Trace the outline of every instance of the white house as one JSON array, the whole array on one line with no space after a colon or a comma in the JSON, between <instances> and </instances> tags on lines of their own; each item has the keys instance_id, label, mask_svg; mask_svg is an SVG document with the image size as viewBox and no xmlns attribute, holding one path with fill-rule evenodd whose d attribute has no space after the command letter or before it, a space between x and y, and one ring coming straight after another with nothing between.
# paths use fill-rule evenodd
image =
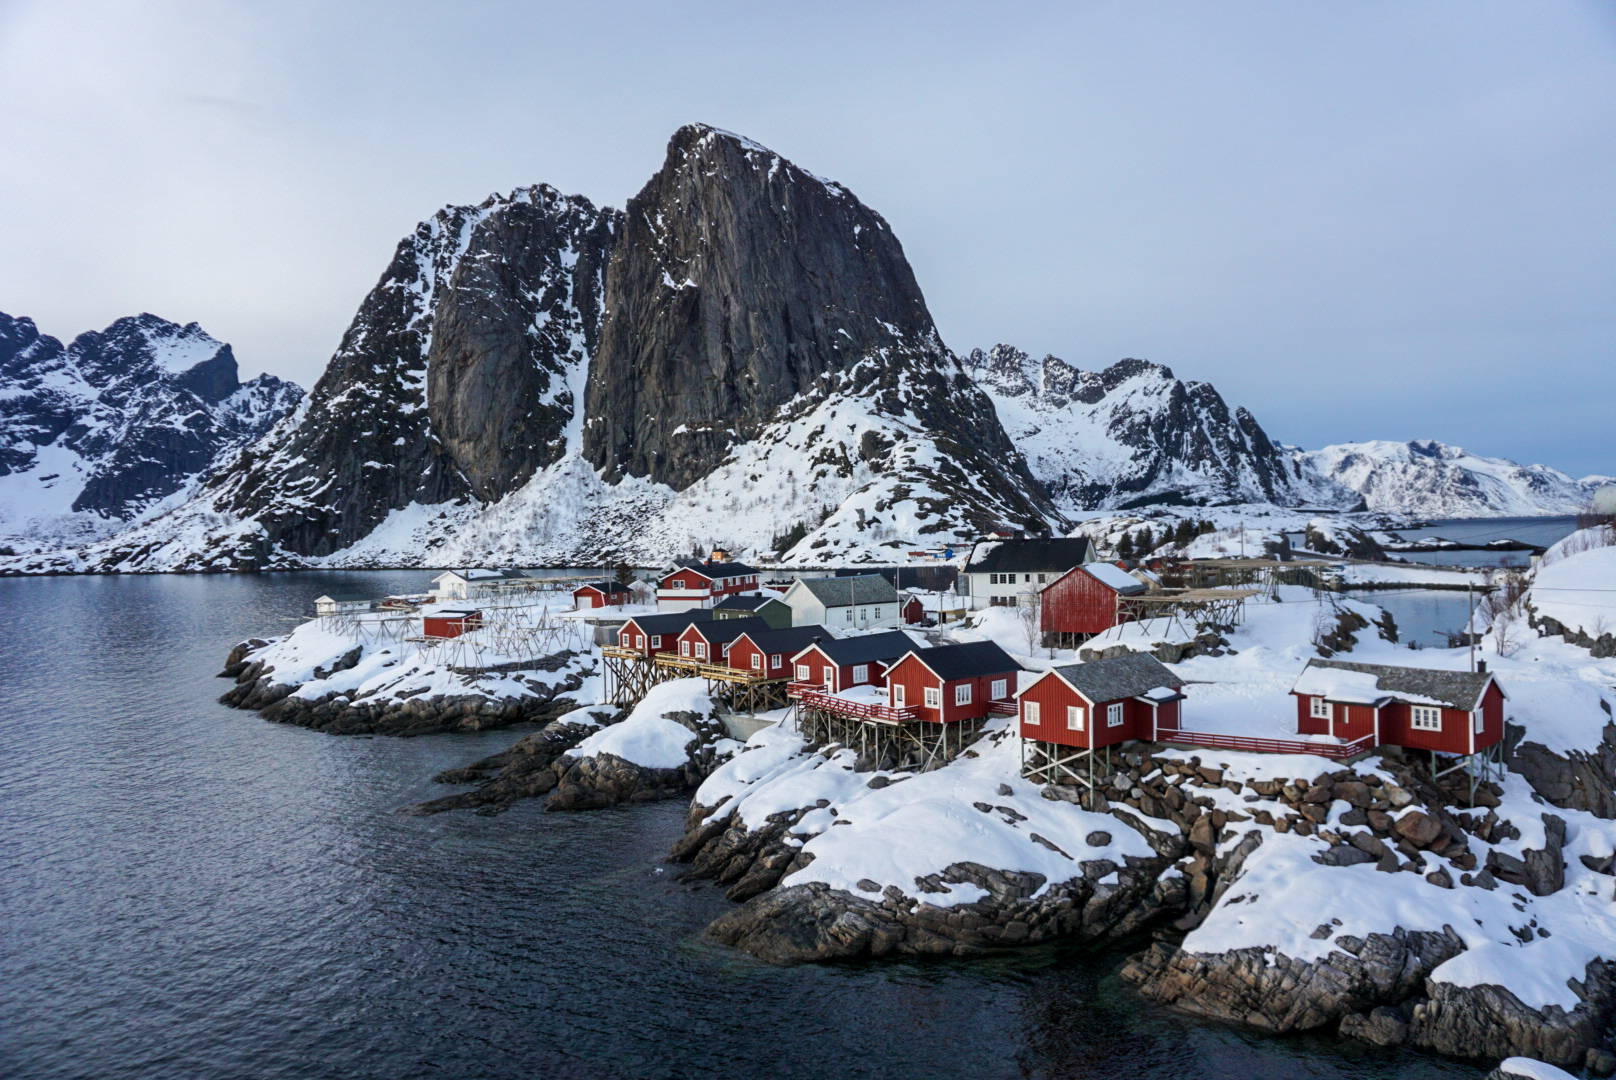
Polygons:
<instances>
[{"instance_id":1,"label":"white house","mask_svg":"<svg viewBox=\"0 0 1616 1080\"><path fill-rule=\"evenodd\" d=\"M527 575L520 570L510 569L459 569L447 571L433 579L430 594L435 602L460 601L488 594L500 586L510 582L527 579Z\"/></svg>"},{"instance_id":2,"label":"white house","mask_svg":"<svg viewBox=\"0 0 1616 1080\"><path fill-rule=\"evenodd\" d=\"M316 616L321 617L358 612L367 612L373 609L373 600L364 594L357 593L341 592L327 594L317 597L314 602Z\"/></svg>"},{"instance_id":3,"label":"white house","mask_svg":"<svg viewBox=\"0 0 1616 1080\"><path fill-rule=\"evenodd\" d=\"M817 578L798 578L788 589L781 600L792 609L792 625L799 626L819 624L839 631L897 627L901 625L901 600L893 586L880 574Z\"/></svg>"},{"instance_id":4,"label":"white house","mask_svg":"<svg viewBox=\"0 0 1616 1080\"><path fill-rule=\"evenodd\" d=\"M984 540L974 545L959 579L958 587L966 596L969 607L974 610L995 606L1033 605L1041 589L1075 567L1094 561L1096 557L1092 542L1086 537L1058 538Z\"/></svg>"}]
</instances>

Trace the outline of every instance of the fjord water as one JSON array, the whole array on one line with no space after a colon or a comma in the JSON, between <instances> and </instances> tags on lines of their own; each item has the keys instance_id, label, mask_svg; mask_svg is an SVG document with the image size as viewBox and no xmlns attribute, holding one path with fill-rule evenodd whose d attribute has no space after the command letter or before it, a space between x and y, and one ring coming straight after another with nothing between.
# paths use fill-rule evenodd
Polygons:
<instances>
[{"instance_id":1,"label":"fjord water","mask_svg":"<svg viewBox=\"0 0 1616 1080\"><path fill-rule=\"evenodd\" d=\"M1044 948L985 961L770 967L704 941L701 928L728 905L717 889L682 886L661 858L680 831L685 807L678 803L564 816L522 804L502 816L401 817L394 809L436 793L431 774L507 746L515 732L408 740L334 737L276 725L214 703L226 683L213 677L232 643L248 635L283 632L321 591L351 588L377 593L421 588L423 573L0 579L0 982L0 1076L12 1078L661 1077L1314 1077L1479 1077L1473 1065L1341 1045L1330 1039L1271 1038L1183 1018L1143 1003L1115 977L1123 953Z\"/></svg>"}]
</instances>

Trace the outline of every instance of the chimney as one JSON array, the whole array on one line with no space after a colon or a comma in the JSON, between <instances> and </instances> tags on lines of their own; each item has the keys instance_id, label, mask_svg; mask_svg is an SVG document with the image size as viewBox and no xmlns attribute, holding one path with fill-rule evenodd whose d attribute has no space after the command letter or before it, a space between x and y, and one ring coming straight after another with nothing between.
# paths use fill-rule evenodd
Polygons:
<instances>
[{"instance_id":1,"label":"chimney","mask_svg":"<svg viewBox=\"0 0 1616 1080\"><path fill-rule=\"evenodd\" d=\"M1476 666L1477 673L1485 674L1487 671L1487 664L1485 660L1478 660Z\"/></svg>"}]
</instances>

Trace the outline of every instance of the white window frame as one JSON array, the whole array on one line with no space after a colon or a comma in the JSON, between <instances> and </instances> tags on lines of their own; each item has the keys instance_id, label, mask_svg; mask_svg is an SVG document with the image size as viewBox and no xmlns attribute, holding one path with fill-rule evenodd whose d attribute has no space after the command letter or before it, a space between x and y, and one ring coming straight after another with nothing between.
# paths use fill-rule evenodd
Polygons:
<instances>
[{"instance_id":1,"label":"white window frame","mask_svg":"<svg viewBox=\"0 0 1616 1080\"><path fill-rule=\"evenodd\" d=\"M836 667L827 665L822 668L823 682L828 687L834 687L836 684Z\"/></svg>"},{"instance_id":2,"label":"white window frame","mask_svg":"<svg viewBox=\"0 0 1616 1080\"><path fill-rule=\"evenodd\" d=\"M844 608L845 613L844 620L849 623L854 622L854 610L852 607Z\"/></svg>"},{"instance_id":3,"label":"white window frame","mask_svg":"<svg viewBox=\"0 0 1616 1080\"><path fill-rule=\"evenodd\" d=\"M679 644L680 646L680 656L688 658L691 654L689 641L681 640Z\"/></svg>"},{"instance_id":4,"label":"white window frame","mask_svg":"<svg viewBox=\"0 0 1616 1080\"><path fill-rule=\"evenodd\" d=\"M634 636L629 633L625 632L620 635L621 646L627 648L632 646Z\"/></svg>"},{"instance_id":5,"label":"white window frame","mask_svg":"<svg viewBox=\"0 0 1616 1080\"><path fill-rule=\"evenodd\" d=\"M1067 726L1069 730L1080 731L1086 730L1086 707L1079 705L1067 705Z\"/></svg>"},{"instance_id":6,"label":"white window frame","mask_svg":"<svg viewBox=\"0 0 1616 1080\"><path fill-rule=\"evenodd\" d=\"M955 686L955 691L954 702L956 706L968 705L972 703L972 682L963 682Z\"/></svg>"},{"instance_id":7,"label":"white window frame","mask_svg":"<svg viewBox=\"0 0 1616 1080\"><path fill-rule=\"evenodd\" d=\"M662 635L651 635L651 648L656 649L662 649Z\"/></svg>"},{"instance_id":8,"label":"white window frame","mask_svg":"<svg viewBox=\"0 0 1616 1080\"><path fill-rule=\"evenodd\" d=\"M796 664L796 673L798 681L806 683L811 680L810 666L806 664Z\"/></svg>"},{"instance_id":9,"label":"white window frame","mask_svg":"<svg viewBox=\"0 0 1616 1080\"><path fill-rule=\"evenodd\" d=\"M1484 733L1485 725L1484 711L1481 709L1472 710L1472 719L1473 733L1480 734Z\"/></svg>"},{"instance_id":10,"label":"white window frame","mask_svg":"<svg viewBox=\"0 0 1616 1080\"><path fill-rule=\"evenodd\" d=\"M636 647L642 649L646 647L646 640L644 634L640 635L636 635Z\"/></svg>"},{"instance_id":11,"label":"white window frame","mask_svg":"<svg viewBox=\"0 0 1616 1080\"><path fill-rule=\"evenodd\" d=\"M866 623L869 619L869 608L859 608L859 620Z\"/></svg>"},{"instance_id":12,"label":"white window frame","mask_svg":"<svg viewBox=\"0 0 1616 1080\"><path fill-rule=\"evenodd\" d=\"M680 578L670 580L669 587L672 590L684 590L685 586L684 579Z\"/></svg>"},{"instance_id":13,"label":"white window frame","mask_svg":"<svg viewBox=\"0 0 1616 1080\"><path fill-rule=\"evenodd\" d=\"M1022 705L1023 722L1030 726L1038 726L1040 722L1040 702L1029 700L1023 700Z\"/></svg>"},{"instance_id":14,"label":"white window frame","mask_svg":"<svg viewBox=\"0 0 1616 1080\"><path fill-rule=\"evenodd\" d=\"M940 687L926 687L924 690L924 697L925 707L935 709L941 709L942 705L942 693Z\"/></svg>"},{"instance_id":15,"label":"white window frame","mask_svg":"<svg viewBox=\"0 0 1616 1080\"><path fill-rule=\"evenodd\" d=\"M874 608L874 616L875 620L879 621L882 617L882 610L879 606Z\"/></svg>"},{"instance_id":16,"label":"white window frame","mask_svg":"<svg viewBox=\"0 0 1616 1080\"><path fill-rule=\"evenodd\" d=\"M731 643L723 643L721 646L721 655L723 659L727 660L731 649Z\"/></svg>"},{"instance_id":17,"label":"white window frame","mask_svg":"<svg viewBox=\"0 0 1616 1080\"><path fill-rule=\"evenodd\" d=\"M755 652L751 654L751 665L752 670L763 670L763 655Z\"/></svg>"},{"instance_id":18,"label":"white window frame","mask_svg":"<svg viewBox=\"0 0 1616 1080\"><path fill-rule=\"evenodd\" d=\"M1328 720L1333 720L1333 706L1323 697L1315 696L1310 699L1310 718Z\"/></svg>"},{"instance_id":19,"label":"white window frame","mask_svg":"<svg viewBox=\"0 0 1616 1080\"><path fill-rule=\"evenodd\" d=\"M1412 705L1410 709L1410 724L1412 729L1421 731L1438 732L1442 731L1442 708L1434 706Z\"/></svg>"},{"instance_id":20,"label":"white window frame","mask_svg":"<svg viewBox=\"0 0 1616 1080\"><path fill-rule=\"evenodd\" d=\"M859 665L854 665L852 671L852 679L855 684L862 684L869 681L869 672L867 663Z\"/></svg>"},{"instance_id":21,"label":"white window frame","mask_svg":"<svg viewBox=\"0 0 1616 1080\"><path fill-rule=\"evenodd\" d=\"M697 641L695 644L695 659L707 659L707 644L703 641Z\"/></svg>"},{"instance_id":22,"label":"white window frame","mask_svg":"<svg viewBox=\"0 0 1616 1080\"><path fill-rule=\"evenodd\" d=\"M1125 723L1124 705L1120 702L1108 704L1106 718L1107 728L1121 726Z\"/></svg>"},{"instance_id":23,"label":"white window frame","mask_svg":"<svg viewBox=\"0 0 1616 1080\"><path fill-rule=\"evenodd\" d=\"M770 665L771 669L778 668L782 665L782 654L771 654L770 659Z\"/></svg>"},{"instance_id":24,"label":"white window frame","mask_svg":"<svg viewBox=\"0 0 1616 1080\"><path fill-rule=\"evenodd\" d=\"M1008 696L1008 680L1004 679L992 680L990 699L997 700L1002 699Z\"/></svg>"}]
</instances>

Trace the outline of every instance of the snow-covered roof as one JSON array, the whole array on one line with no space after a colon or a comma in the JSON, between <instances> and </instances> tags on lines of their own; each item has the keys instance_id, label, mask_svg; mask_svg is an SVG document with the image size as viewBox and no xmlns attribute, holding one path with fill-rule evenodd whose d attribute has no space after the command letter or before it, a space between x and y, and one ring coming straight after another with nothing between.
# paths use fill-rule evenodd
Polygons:
<instances>
[{"instance_id":1,"label":"snow-covered roof","mask_svg":"<svg viewBox=\"0 0 1616 1080\"><path fill-rule=\"evenodd\" d=\"M468 582L477 581L525 579L528 575L522 571L514 569L496 569L466 568L446 571L431 580L436 584L446 578L455 577Z\"/></svg>"},{"instance_id":2,"label":"snow-covered roof","mask_svg":"<svg viewBox=\"0 0 1616 1080\"><path fill-rule=\"evenodd\" d=\"M354 592L337 592L322 595L316 598L316 602L325 601L340 603L370 602L372 598L365 594Z\"/></svg>"},{"instance_id":3,"label":"snow-covered roof","mask_svg":"<svg viewBox=\"0 0 1616 1080\"><path fill-rule=\"evenodd\" d=\"M625 584L615 581L600 580L598 581L590 581L582 583L575 588L574 592L580 591L587 588L593 588L607 595L613 595L621 593L627 593L631 590Z\"/></svg>"},{"instance_id":4,"label":"snow-covered roof","mask_svg":"<svg viewBox=\"0 0 1616 1080\"><path fill-rule=\"evenodd\" d=\"M1313 659L1309 661L1293 687L1292 693L1350 704L1375 705L1391 699L1413 704L1427 704L1468 711L1479 708L1487 686L1495 680L1491 673L1448 671L1400 666Z\"/></svg>"},{"instance_id":5,"label":"snow-covered roof","mask_svg":"<svg viewBox=\"0 0 1616 1080\"><path fill-rule=\"evenodd\" d=\"M1080 569L1120 594L1130 595L1148 591L1148 586L1130 573L1111 563L1103 562L1094 562L1083 565Z\"/></svg>"}]
</instances>

